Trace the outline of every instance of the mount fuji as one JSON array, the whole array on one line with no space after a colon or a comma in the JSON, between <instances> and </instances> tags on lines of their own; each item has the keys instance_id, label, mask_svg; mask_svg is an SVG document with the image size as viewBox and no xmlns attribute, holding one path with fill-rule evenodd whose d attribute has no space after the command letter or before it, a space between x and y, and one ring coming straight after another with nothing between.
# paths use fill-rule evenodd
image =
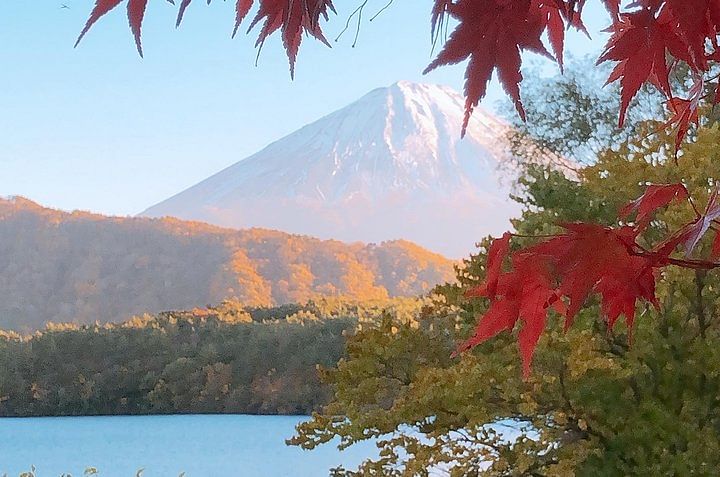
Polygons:
<instances>
[{"instance_id":1,"label":"mount fuji","mask_svg":"<svg viewBox=\"0 0 720 477\"><path fill-rule=\"evenodd\" d=\"M302 128L186 190L144 211L141 215L153 217L171 216L235 228L260 227L345 241L380 242L393 239L406 239L453 258L465 256L473 250L474 243L489 234L498 234L510 228L509 219L519 213L520 207L508 198L515 176L504 138L509 125L478 107L471 119L464 140L460 136L465 99L451 88L402 81L384 88L375 89L357 101Z\"/></svg>"}]
</instances>

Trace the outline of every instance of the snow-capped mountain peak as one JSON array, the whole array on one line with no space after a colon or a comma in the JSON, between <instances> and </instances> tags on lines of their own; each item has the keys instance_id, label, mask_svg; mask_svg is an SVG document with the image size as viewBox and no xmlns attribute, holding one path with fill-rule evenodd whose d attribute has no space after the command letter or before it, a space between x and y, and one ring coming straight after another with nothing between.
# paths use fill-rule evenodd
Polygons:
<instances>
[{"instance_id":1,"label":"snow-capped mountain peak","mask_svg":"<svg viewBox=\"0 0 720 477\"><path fill-rule=\"evenodd\" d=\"M513 173L503 143L508 124L477 107L463 140L460 135L464 111L464 97L447 87L401 81L388 87L375 89L357 101L310 124L271 144L264 149L144 212L148 216L174 216L238 228L258 226L340 240L374 242L399 238L408 239L452 257L464 256L471 251L474 243L489 233L499 233L509 227L508 219L519 210L507 197Z\"/></svg>"}]
</instances>

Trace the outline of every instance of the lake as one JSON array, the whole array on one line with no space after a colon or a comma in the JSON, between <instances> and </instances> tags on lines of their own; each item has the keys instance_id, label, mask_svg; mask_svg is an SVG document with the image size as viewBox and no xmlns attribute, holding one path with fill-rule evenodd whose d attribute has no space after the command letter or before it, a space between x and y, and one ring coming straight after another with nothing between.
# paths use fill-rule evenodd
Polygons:
<instances>
[{"instance_id":1,"label":"lake","mask_svg":"<svg viewBox=\"0 0 720 477\"><path fill-rule=\"evenodd\" d=\"M310 452L284 445L284 440L292 436L296 424L309 418L292 416L204 415L170 416L63 417L59 418L0 418L0 475L7 473L9 477L16 477L32 465L36 467L38 477L57 477L65 472L80 477L88 466L96 467L101 477L134 477L138 469L144 468L143 477L176 477L183 471L187 477L225 477L245 476L280 477L327 476L330 468L341 464L348 468L354 468L366 458L378 454L374 444L369 443L341 452L331 443Z\"/></svg>"}]
</instances>

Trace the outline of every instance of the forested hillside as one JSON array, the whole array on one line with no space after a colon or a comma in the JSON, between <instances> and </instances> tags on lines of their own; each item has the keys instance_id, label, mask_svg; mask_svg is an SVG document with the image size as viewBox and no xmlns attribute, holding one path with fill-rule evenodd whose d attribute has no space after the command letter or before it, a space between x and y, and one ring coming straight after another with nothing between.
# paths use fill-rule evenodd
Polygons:
<instances>
[{"instance_id":1,"label":"forested hillside","mask_svg":"<svg viewBox=\"0 0 720 477\"><path fill-rule=\"evenodd\" d=\"M374 327L385 316L403 324L412 321L427 300L403 298L362 302L322 298L312 302L274 307L245 307L237 302L227 301L216 307L140 316L123 323L85 326L52 324L42 331L26 337L10 332L0 333L0 416L193 413L307 414L327 403L331 395L330 388L320 382L317 367L333 367L345 354L345 340L359 328Z\"/></svg>"},{"instance_id":2,"label":"forested hillside","mask_svg":"<svg viewBox=\"0 0 720 477\"><path fill-rule=\"evenodd\" d=\"M123 321L136 314L174 309L189 309L232 298L250 306L303 302L321 295L363 300L418 295L431 289L434 285L453 279L453 262L406 241L395 241L378 244L349 244L261 229L238 230L224 229L201 223L167 219L128 218L108 217L81 212L66 213L45 208L25 199L0 200L0 328L26 331L42 327L47 322L95 323Z\"/></svg>"}]
</instances>

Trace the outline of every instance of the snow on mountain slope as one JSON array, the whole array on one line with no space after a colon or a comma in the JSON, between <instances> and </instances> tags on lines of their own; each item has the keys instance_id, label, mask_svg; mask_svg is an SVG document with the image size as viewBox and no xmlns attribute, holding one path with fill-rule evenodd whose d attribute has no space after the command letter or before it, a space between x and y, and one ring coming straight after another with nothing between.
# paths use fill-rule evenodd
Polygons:
<instances>
[{"instance_id":1,"label":"snow on mountain slope","mask_svg":"<svg viewBox=\"0 0 720 477\"><path fill-rule=\"evenodd\" d=\"M475 242L488 234L498 234L510 227L508 219L519 212L519 207L508 198L513 175L503 142L507 124L478 108L473 116L464 139L459 138L464 111L464 98L451 89L440 86L399 82L389 87L376 89L355 102L271 144L264 149L182 192L146 210L142 215L155 217L172 216L238 228L257 226L345 241L379 242L399 238L407 239L453 258L467 256Z\"/></svg>"}]
</instances>

